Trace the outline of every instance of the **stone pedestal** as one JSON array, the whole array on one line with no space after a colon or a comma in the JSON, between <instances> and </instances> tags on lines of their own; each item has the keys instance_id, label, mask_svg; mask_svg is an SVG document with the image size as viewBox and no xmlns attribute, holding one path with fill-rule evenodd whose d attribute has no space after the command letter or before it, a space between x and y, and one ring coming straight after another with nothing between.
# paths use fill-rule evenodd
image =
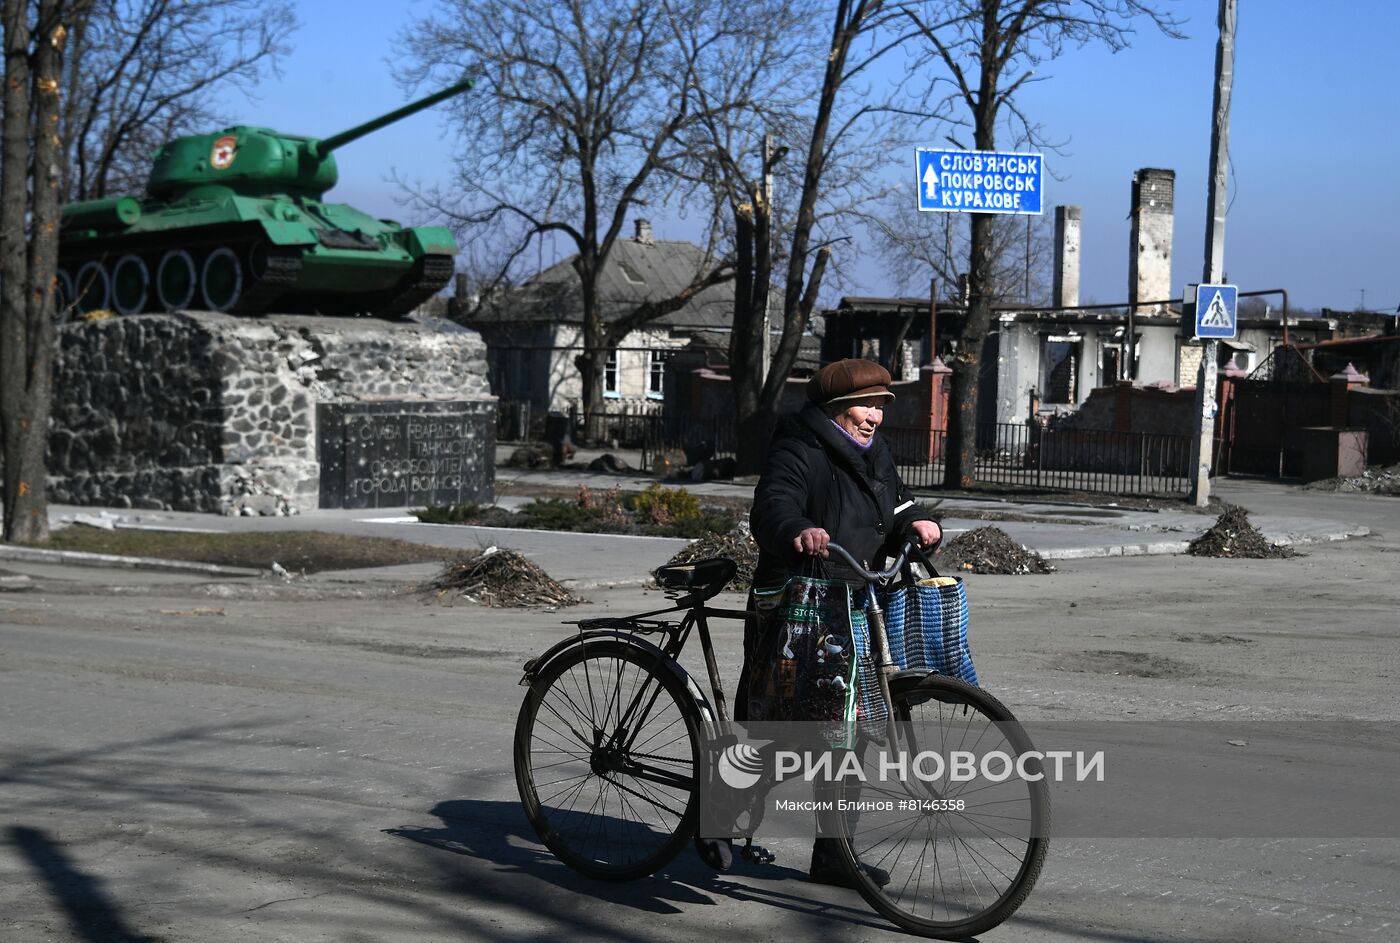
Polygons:
<instances>
[{"instance_id":1,"label":"stone pedestal","mask_svg":"<svg viewBox=\"0 0 1400 943\"><path fill-rule=\"evenodd\" d=\"M276 315L253 318L199 312L119 317L62 327L55 364L48 495L56 503L252 514L286 514L318 507L364 507L493 500L495 404L487 383L484 346L475 331L443 331L412 322Z\"/></svg>"}]
</instances>

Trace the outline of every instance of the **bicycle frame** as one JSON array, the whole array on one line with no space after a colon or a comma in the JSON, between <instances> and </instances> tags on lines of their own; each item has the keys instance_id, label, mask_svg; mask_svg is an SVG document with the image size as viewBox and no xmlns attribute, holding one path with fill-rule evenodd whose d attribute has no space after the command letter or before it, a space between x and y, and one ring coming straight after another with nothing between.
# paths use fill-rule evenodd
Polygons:
<instances>
[{"instance_id":1,"label":"bicycle frame","mask_svg":"<svg viewBox=\"0 0 1400 943\"><path fill-rule=\"evenodd\" d=\"M531 685L546 665L563 652L598 641L618 641L639 647L657 655L684 684L706 723L711 740L733 737L733 725L717 662L709 624L710 617L744 622L754 617L750 611L708 606L708 596L693 590L675 599L671 606L632 615L601 617L563 622L580 627L577 635L560 640L544 654L525 663L521 686ZM868 571L837 543L829 543L828 548L844 558L867 583L866 613L879 692L890 720L892 747L911 733L900 732L895 720L890 678L902 670L893 663L885 628L884 615L877 598L877 584L898 574L904 566L911 545L905 545L892 567L884 571ZM650 710L661 691L658 687L648 685L635 692L624 709L619 704L618 721L607 741L594 746L610 750L629 750L633 742L618 742L618 738L631 729L631 719ZM679 662L680 655L693 632L699 637L710 690L708 698ZM643 636L664 634L665 640L658 645ZM677 621L656 618L683 611L684 615ZM639 768L634 773L650 773Z\"/></svg>"},{"instance_id":2,"label":"bicycle frame","mask_svg":"<svg viewBox=\"0 0 1400 943\"><path fill-rule=\"evenodd\" d=\"M879 584L896 576L904 568L914 544L906 542L892 566L882 571L872 571L865 568L841 545L829 541L828 550L836 552L866 583L866 608L867 626L875 665L878 689L886 711L891 749L898 751L902 743L911 753L917 754L919 749L912 730L897 722L891 688L891 679L907 671L893 662L887 636L883 610L880 606L877 592ZM928 788L933 798L941 798L941 793L930 784ZM928 672L918 671L921 676ZM906 792L910 785L905 782Z\"/></svg>"},{"instance_id":3,"label":"bicycle frame","mask_svg":"<svg viewBox=\"0 0 1400 943\"><path fill-rule=\"evenodd\" d=\"M602 617L564 622L580 627L577 635L561 640L540 656L527 662L520 684L528 687L548 663L564 651L604 639L636 645L660 656L684 683L715 735L725 737L733 735L732 722L724 692L709 626L709 618L747 621L752 615L747 611L708 606L705 596L692 592L676 599L673 606L622 617ZM710 697L706 697L689 673L680 666L679 657L693 631L699 637L710 688ZM626 709L619 715L624 721L642 707L643 690L636 693ZM659 645L641 637L659 633L666 635L665 641ZM653 617L685 612L679 621L660 620ZM652 691L653 701L659 692Z\"/></svg>"}]
</instances>

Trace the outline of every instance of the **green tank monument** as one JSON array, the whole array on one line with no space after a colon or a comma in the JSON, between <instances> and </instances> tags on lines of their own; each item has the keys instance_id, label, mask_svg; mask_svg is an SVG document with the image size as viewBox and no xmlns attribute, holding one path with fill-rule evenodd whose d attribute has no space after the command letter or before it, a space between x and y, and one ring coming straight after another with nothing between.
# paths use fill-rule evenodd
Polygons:
<instances>
[{"instance_id":1,"label":"green tank monument","mask_svg":"<svg viewBox=\"0 0 1400 943\"><path fill-rule=\"evenodd\" d=\"M284 515L318 507L386 507L493 500L495 407L486 378L484 346L476 333L444 322L406 318L451 281L458 248L450 229L432 226L408 227L323 198L339 179L335 150L472 87L469 78L339 134L317 139L245 124L168 141L156 153L144 195L72 203L63 208L58 279L60 329L50 452L50 497L57 503Z\"/></svg>"},{"instance_id":2,"label":"green tank monument","mask_svg":"<svg viewBox=\"0 0 1400 943\"><path fill-rule=\"evenodd\" d=\"M383 127L472 88L470 78L329 138L317 139L246 125L174 139L157 150L143 200L128 196L72 203L63 207L58 279L63 304L80 313L109 309L123 315L197 308L242 314L278 313L362 314L393 318L408 313L448 284L458 248L450 230L442 227L407 227L322 198L339 180L335 150Z\"/></svg>"}]
</instances>

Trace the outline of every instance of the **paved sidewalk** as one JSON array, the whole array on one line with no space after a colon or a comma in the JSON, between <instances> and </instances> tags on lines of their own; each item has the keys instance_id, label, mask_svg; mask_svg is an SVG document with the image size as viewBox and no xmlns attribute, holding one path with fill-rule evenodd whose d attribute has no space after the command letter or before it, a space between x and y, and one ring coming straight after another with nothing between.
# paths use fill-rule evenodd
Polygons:
<instances>
[{"instance_id":1,"label":"paved sidewalk","mask_svg":"<svg viewBox=\"0 0 1400 943\"><path fill-rule=\"evenodd\" d=\"M57 525L83 515L108 515L120 526L227 532L308 530L397 538L449 549L504 547L519 550L556 578L575 588L640 585L648 572L666 561L689 542L679 539L421 524L405 509L317 510L290 517L227 517L198 513L53 506L50 515ZM1010 498L941 498L931 491L921 497L937 502L949 536L990 523L1008 533L1013 539L1051 560L1183 553L1188 543L1214 523L1213 516L1185 510L1143 510L1118 506L1110 495L1097 505L1023 501ZM1365 536L1391 518L1391 530L1400 534L1400 501L1380 497L1326 494L1273 483L1222 481L1217 484L1216 495L1251 510L1251 519L1270 541L1295 545ZM527 471L499 468L497 482L571 490L584 483L591 488L642 490L655 479L562 471ZM415 580L432 571L432 564L318 575L320 580ZM130 561L82 560L72 555L46 556L50 552L0 546L0 561L132 566ZM670 483L701 495L717 495L750 500L753 486L726 482ZM985 522L970 516L972 511L999 511L1035 520ZM500 503L513 508L531 499L505 496ZM203 570L205 576L234 575ZM170 570L171 563L151 564Z\"/></svg>"}]
</instances>

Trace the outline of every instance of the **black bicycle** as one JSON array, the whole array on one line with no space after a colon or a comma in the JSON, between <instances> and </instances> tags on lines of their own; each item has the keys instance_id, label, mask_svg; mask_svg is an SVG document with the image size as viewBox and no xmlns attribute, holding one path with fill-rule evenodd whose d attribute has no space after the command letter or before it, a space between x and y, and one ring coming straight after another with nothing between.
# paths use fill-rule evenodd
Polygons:
<instances>
[{"instance_id":1,"label":"black bicycle","mask_svg":"<svg viewBox=\"0 0 1400 943\"><path fill-rule=\"evenodd\" d=\"M718 558L692 564L663 566L654 573L674 605L636 615L579 620L578 632L526 663L521 684L529 687L517 721L514 756L517 785L526 814L543 843L568 866L593 879L624 881L655 873L696 836L702 749L734 739L709 629L709 619L745 620L748 612L707 605L737 572L732 560ZM1050 801L1043 777L1009 776L978 761L993 756L1034 756L1028 737L1007 708L979 687L934 672L901 670L892 661L875 588L903 572L909 545L886 571L868 571L835 543L828 545L868 582L866 614L879 688L890 719L883 738L861 738L853 751L866 767L935 754L973 758L961 768L884 782L872 775L861 790L862 806L889 807L887 812L834 816L826 827L857 890L876 911L907 932L942 939L963 939L986 931L1006 920L1029 895L1046 856ZM699 636L710 687L704 692L678 660L690 636Z\"/></svg>"}]
</instances>

